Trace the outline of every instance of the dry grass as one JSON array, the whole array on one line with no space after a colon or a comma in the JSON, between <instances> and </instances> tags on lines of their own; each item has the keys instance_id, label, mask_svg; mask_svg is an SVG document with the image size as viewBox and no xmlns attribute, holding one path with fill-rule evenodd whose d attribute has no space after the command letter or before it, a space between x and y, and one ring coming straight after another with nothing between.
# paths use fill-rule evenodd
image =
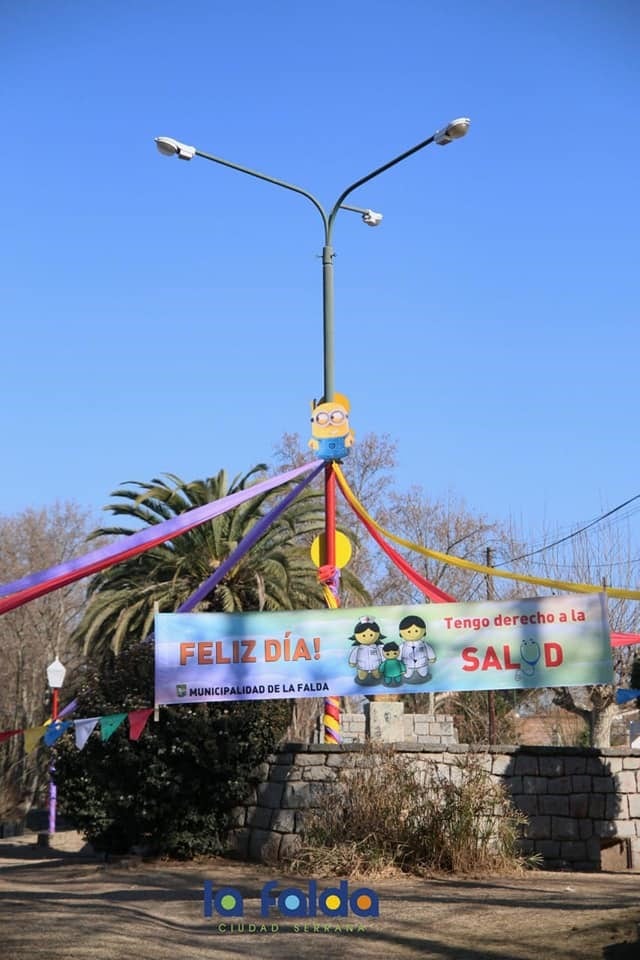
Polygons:
<instances>
[{"instance_id":1,"label":"dry grass","mask_svg":"<svg viewBox=\"0 0 640 960\"><path fill-rule=\"evenodd\" d=\"M326 797L323 807L307 815L299 851L289 866L297 872L352 877L388 877L400 872L424 875L439 873L482 874L523 870L526 862L519 852L519 838L526 819L512 804L504 788L490 777L478 756L467 755L457 760L449 778L430 763L418 772L406 758L387 746L369 745L362 754L356 755Z\"/></svg>"}]
</instances>

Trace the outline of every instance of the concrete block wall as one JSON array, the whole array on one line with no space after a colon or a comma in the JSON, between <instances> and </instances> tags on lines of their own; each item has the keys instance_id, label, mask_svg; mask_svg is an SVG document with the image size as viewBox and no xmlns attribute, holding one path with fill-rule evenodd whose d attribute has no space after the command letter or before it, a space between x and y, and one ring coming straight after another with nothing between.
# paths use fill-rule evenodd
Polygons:
<instances>
[{"instance_id":1,"label":"concrete block wall","mask_svg":"<svg viewBox=\"0 0 640 960\"><path fill-rule=\"evenodd\" d=\"M453 716L441 714L436 715L416 714L404 714L404 741L409 743L426 744L440 744L445 745L458 743L457 733L455 729Z\"/></svg>"},{"instance_id":2,"label":"concrete block wall","mask_svg":"<svg viewBox=\"0 0 640 960\"><path fill-rule=\"evenodd\" d=\"M405 713L402 719L404 733L402 739L405 743L434 744L453 744L458 742L453 716L440 714L436 715ZM343 744L363 743L369 738L369 717L363 713L342 713L341 718L341 732Z\"/></svg>"},{"instance_id":3,"label":"concrete block wall","mask_svg":"<svg viewBox=\"0 0 640 960\"><path fill-rule=\"evenodd\" d=\"M640 750L612 749L599 751L564 748L522 748L509 757L505 775L514 803L530 818L524 833L523 850L541 855L548 867L582 870L601 869L603 852L615 841L620 841L627 853L630 867L640 870Z\"/></svg>"},{"instance_id":4,"label":"concrete block wall","mask_svg":"<svg viewBox=\"0 0 640 960\"><path fill-rule=\"evenodd\" d=\"M418 766L435 763L439 774L452 778L459 775L458 764L465 753L477 753L491 776L505 783L516 806L528 817L522 842L525 853L539 854L548 869L602 870L604 851L616 842L627 857L626 867L640 871L640 750L617 749L601 750L568 747L500 746L487 748L453 744L425 746L415 743L394 744L396 750ZM234 810L234 822L230 837L231 849L239 858L271 863L291 856L298 846L305 812L323 806L328 786L337 782L341 769L354 762L362 748L358 743L340 746L320 744L286 744L255 772L255 787L246 804Z\"/></svg>"}]
</instances>

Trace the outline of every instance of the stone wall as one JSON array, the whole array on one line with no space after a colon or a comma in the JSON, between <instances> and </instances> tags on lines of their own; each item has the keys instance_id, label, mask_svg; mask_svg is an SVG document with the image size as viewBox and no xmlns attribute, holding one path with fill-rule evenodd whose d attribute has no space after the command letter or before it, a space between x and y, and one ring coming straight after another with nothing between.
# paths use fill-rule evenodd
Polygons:
<instances>
[{"instance_id":1,"label":"stone wall","mask_svg":"<svg viewBox=\"0 0 640 960\"><path fill-rule=\"evenodd\" d=\"M366 713L342 713L341 718L342 743L361 743L371 738L379 742L390 742L399 741L408 743L448 745L458 742L453 716L440 714L434 715L404 713L404 705L400 703L382 701L369 703Z\"/></svg>"},{"instance_id":2,"label":"stone wall","mask_svg":"<svg viewBox=\"0 0 640 960\"><path fill-rule=\"evenodd\" d=\"M616 853L618 868L640 869L640 750L620 749L600 750L571 747L499 746L481 749L457 744L424 746L399 742L394 749L419 766L431 761L441 774L454 778L462 755L476 753L491 776L505 783L516 806L529 817L522 841L524 852L540 854L547 869L598 870L609 865L604 862L612 850ZM286 744L256 771L255 789L246 806L237 808L231 838L232 850L243 859L272 862L289 857L296 849L305 812L322 806L327 786L337 780L340 772L363 747L356 743L340 746L320 744Z\"/></svg>"}]
</instances>

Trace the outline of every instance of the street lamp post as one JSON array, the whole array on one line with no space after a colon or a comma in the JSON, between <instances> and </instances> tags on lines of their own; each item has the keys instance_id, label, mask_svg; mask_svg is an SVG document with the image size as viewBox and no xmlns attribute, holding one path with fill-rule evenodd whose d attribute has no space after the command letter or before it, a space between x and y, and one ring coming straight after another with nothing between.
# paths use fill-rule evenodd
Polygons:
<instances>
[{"instance_id":1,"label":"street lamp post","mask_svg":"<svg viewBox=\"0 0 640 960\"><path fill-rule=\"evenodd\" d=\"M66 670L56 655L55 659L47 668L47 681L52 694L51 703L51 708L52 724L57 720L59 709L59 691L63 684ZM55 834L56 828L56 816L57 790L54 778L54 767L52 763L50 767L49 796L49 824L48 831L49 835Z\"/></svg>"},{"instance_id":2,"label":"street lamp post","mask_svg":"<svg viewBox=\"0 0 640 960\"><path fill-rule=\"evenodd\" d=\"M464 136L470 127L469 118L457 118L427 138L351 184L341 193L328 212L314 195L302 188L222 158L206 153L173 138L163 136L155 138L157 148L164 156L176 156L183 160L190 160L197 156L302 195L310 201L319 213L323 224L324 240L322 251L323 367L323 401L331 403L335 398L334 368L334 250L332 244L333 228L337 214L342 209L360 214L364 223L370 226L378 226L382 220L382 214L346 204L347 198L358 188L432 143L444 146ZM327 463L325 474L325 528L323 564L330 568L336 567L335 479L331 463Z\"/></svg>"},{"instance_id":3,"label":"street lamp post","mask_svg":"<svg viewBox=\"0 0 640 960\"><path fill-rule=\"evenodd\" d=\"M334 250L332 244L333 228L337 214L342 209L360 214L364 223L370 226L378 226L382 220L382 213L345 204L346 200L353 191L414 154L433 143L444 146L464 136L470 127L469 118L457 118L427 138L348 186L340 195L328 212L314 195L302 188L222 158L206 153L173 138L161 136L155 139L157 148L164 156L176 156L184 160L190 160L197 156L302 195L310 201L319 213L322 220L324 235L322 254L323 283L322 287L323 323L323 401L333 401L335 392L334 373L335 369L334 346ZM335 523L329 516L331 511L327 510L324 563L331 566L335 565ZM331 482L328 478L326 486L328 502L332 501L332 495L328 488ZM330 463L326 474L329 479Z\"/></svg>"}]
</instances>

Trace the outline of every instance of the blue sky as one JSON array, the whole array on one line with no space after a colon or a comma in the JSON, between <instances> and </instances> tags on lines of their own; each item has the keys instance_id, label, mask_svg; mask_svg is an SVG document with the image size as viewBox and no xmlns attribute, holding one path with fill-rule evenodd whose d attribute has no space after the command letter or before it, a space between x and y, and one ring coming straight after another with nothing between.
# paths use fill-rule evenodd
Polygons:
<instances>
[{"instance_id":1,"label":"blue sky","mask_svg":"<svg viewBox=\"0 0 640 960\"><path fill-rule=\"evenodd\" d=\"M120 483L172 472L191 480L226 468L233 474L267 460L284 431L308 436L309 402L322 393L321 221L305 199L200 159L185 163L159 157L153 139L164 134L306 188L330 208L342 189L460 115L473 119L467 138L446 148L431 146L352 194L351 203L384 212L384 223L373 231L344 211L335 226L336 388L350 397L355 434L389 434L398 441L398 487L418 483L433 498L455 492L472 510L534 530L565 531L640 492L636 430L639 350L638 295L640 8L633 0L327 0L319 5L303 2L169 0L5 0L1 4L0 66L3 116L1 268L3 293L1 514L68 499L98 509Z\"/></svg>"}]
</instances>

